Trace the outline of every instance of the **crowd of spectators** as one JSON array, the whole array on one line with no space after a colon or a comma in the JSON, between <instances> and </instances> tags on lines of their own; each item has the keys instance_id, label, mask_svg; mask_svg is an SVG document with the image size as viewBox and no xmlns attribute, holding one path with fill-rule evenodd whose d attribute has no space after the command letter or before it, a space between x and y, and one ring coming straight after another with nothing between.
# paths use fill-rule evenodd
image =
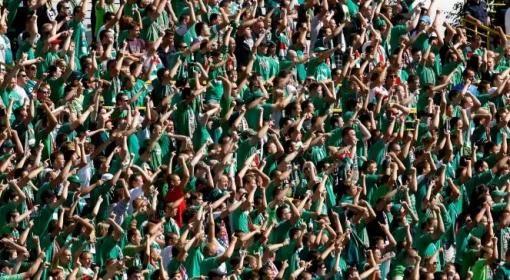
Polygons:
<instances>
[{"instance_id":1,"label":"crowd of spectators","mask_svg":"<svg viewBox=\"0 0 510 280\"><path fill-rule=\"evenodd\" d=\"M461 16L497 31L488 41L460 25L450 25L438 7L440 1L378 0L188 0L82 0L2 0L0 16L0 280L35 279L223 279L250 280L387 279L510 280L510 48L503 26L490 18L485 1L467 0Z\"/></svg>"}]
</instances>

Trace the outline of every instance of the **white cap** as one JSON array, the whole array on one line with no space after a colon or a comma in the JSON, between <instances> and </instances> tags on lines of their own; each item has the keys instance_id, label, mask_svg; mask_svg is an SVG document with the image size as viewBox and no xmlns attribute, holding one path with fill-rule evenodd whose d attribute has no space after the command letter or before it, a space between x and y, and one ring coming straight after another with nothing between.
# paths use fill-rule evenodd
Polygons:
<instances>
[{"instance_id":1,"label":"white cap","mask_svg":"<svg viewBox=\"0 0 510 280\"><path fill-rule=\"evenodd\" d=\"M106 181L112 180L113 179L113 175L110 173L106 173L101 176L101 180Z\"/></svg>"}]
</instances>

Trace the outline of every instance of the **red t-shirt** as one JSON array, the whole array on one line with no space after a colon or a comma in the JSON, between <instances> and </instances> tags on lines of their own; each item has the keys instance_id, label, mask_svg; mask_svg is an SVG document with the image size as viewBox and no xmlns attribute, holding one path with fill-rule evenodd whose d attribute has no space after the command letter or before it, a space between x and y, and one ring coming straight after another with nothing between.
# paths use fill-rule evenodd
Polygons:
<instances>
[{"instance_id":1,"label":"red t-shirt","mask_svg":"<svg viewBox=\"0 0 510 280\"><path fill-rule=\"evenodd\" d=\"M165 198L166 203L167 202L174 202L178 200L184 196L186 194L178 187L174 187L169 190ZM183 214L186 208L186 204L184 199L178 206L177 212L177 216L175 218L176 223L181 227L183 222L182 219Z\"/></svg>"}]
</instances>

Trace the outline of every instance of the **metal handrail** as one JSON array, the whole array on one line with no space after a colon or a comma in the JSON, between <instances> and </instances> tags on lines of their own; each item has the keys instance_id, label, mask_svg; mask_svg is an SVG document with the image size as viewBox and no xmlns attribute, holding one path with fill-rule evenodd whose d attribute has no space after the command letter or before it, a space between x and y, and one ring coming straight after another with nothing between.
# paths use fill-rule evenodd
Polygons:
<instances>
[{"instance_id":1,"label":"metal handrail","mask_svg":"<svg viewBox=\"0 0 510 280\"><path fill-rule=\"evenodd\" d=\"M500 36L500 33L496 30L495 29L485 25L480 25L475 21L467 18L463 18L461 21L463 26L467 31L471 31L474 35L478 35L485 39L485 44L488 49L492 40L493 36ZM510 40L510 36L506 34L506 38Z\"/></svg>"}]
</instances>

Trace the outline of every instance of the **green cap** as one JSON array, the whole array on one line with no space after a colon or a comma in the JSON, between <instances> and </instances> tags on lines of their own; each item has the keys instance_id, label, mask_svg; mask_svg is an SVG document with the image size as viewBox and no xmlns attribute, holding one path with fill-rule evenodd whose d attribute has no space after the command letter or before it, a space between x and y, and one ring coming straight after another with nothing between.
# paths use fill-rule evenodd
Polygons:
<instances>
[{"instance_id":1,"label":"green cap","mask_svg":"<svg viewBox=\"0 0 510 280\"><path fill-rule=\"evenodd\" d=\"M328 50L328 49L322 46L318 46L320 47L317 47L313 50L316 52L320 52Z\"/></svg>"},{"instance_id":2,"label":"green cap","mask_svg":"<svg viewBox=\"0 0 510 280\"><path fill-rule=\"evenodd\" d=\"M0 156L0 161L4 161L8 159L11 155L12 154L5 154Z\"/></svg>"},{"instance_id":3,"label":"green cap","mask_svg":"<svg viewBox=\"0 0 510 280\"><path fill-rule=\"evenodd\" d=\"M399 203L394 203L391 207L390 211L393 216L397 216L400 215L402 209L402 205Z\"/></svg>"},{"instance_id":4,"label":"green cap","mask_svg":"<svg viewBox=\"0 0 510 280\"><path fill-rule=\"evenodd\" d=\"M245 104L249 103L253 101L258 98L264 97L264 93L260 90L256 90L252 92L249 95L245 96L244 101Z\"/></svg>"},{"instance_id":5,"label":"green cap","mask_svg":"<svg viewBox=\"0 0 510 280\"><path fill-rule=\"evenodd\" d=\"M424 257L432 257L435 253L437 249L436 246L432 243L430 243L426 248L423 253L424 253Z\"/></svg>"},{"instance_id":6,"label":"green cap","mask_svg":"<svg viewBox=\"0 0 510 280\"><path fill-rule=\"evenodd\" d=\"M426 141L432 139L432 134L428 131L421 137L421 141Z\"/></svg>"},{"instance_id":7,"label":"green cap","mask_svg":"<svg viewBox=\"0 0 510 280\"><path fill-rule=\"evenodd\" d=\"M81 181L79 177L75 175L73 175L69 177L68 180L70 183L81 184Z\"/></svg>"},{"instance_id":8,"label":"green cap","mask_svg":"<svg viewBox=\"0 0 510 280\"><path fill-rule=\"evenodd\" d=\"M347 112L342 113L342 118L344 121L345 122L349 121L350 120L351 120L354 115L354 112L350 111L345 111Z\"/></svg>"},{"instance_id":9,"label":"green cap","mask_svg":"<svg viewBox=\"0 0 510 280\"><path fill-rule=\"evenodd\" d=\"M374 27L377 29L381 28L386 26L386 22L380 18L376 18L378 19L374 20Z\"/></svg>"}]
</instances>

